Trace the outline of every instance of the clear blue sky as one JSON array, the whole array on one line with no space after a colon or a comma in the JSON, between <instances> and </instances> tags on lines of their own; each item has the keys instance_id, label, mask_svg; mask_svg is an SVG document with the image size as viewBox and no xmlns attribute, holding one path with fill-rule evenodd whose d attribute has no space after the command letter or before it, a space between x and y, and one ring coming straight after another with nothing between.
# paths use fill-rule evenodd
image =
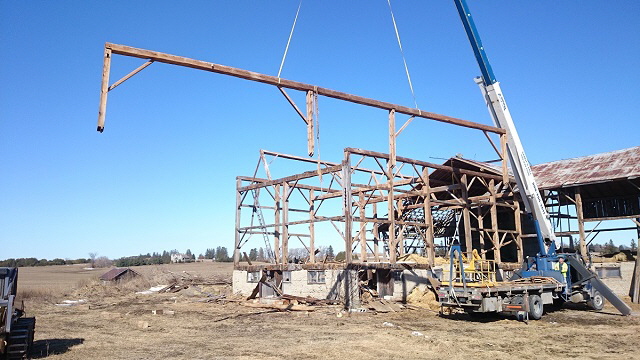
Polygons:
<instances>
[{"instance_id":1,"label":"clear blue sky","mask_svg":"<svg viewBox=\"0 0 640 360\"><path fill-rule=\"evenodd\" d=\"M104 42L111 42L160 51L276 75L298 1L0 1L0 231L0 257L86 257L89 251L112 257L176 248L201 253L206 247L233 246L235 175L252 175L260 148L304 156L306 149L305 128L278 91L271 86L170 65L154 64L110 94L105 133L95 132ZM468 0L497 78L502 86L532 164L638 146L640 99L639 1L546 1ZM303 3L282 77L408 106L413 105L386 1L307 1ZM392 1L420 109L489 124L490 119L473 79L479 72L452 1L397 1ZM320 101L321 153L324 159L339 161L343 147L352 146L386 152L386 112L321 97ZM423 120L414 122L401 136L398 154L421 159L446 158L457 153L481 160L491 159L492 150L480 132ZM112 82L141 64L142 60L113 56ZM632 235L621 235L627 244Z\"/></svg>"}]
</instances>

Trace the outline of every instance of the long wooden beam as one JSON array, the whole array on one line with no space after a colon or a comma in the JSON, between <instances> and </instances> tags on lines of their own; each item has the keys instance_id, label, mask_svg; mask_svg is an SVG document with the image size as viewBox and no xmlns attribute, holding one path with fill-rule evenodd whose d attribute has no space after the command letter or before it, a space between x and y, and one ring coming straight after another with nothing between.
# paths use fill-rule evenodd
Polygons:
<instances>
[{"instance_id":1,"label":"long wooden beam","mask_svg":"<svg viewBox=\"0 0 640 360\"><path fill-rule=\"evenodd\" d=\"M324 168L317 171L308 171L303 173L282 178L254 184L249 185L240 187L237 190L242 192L270 186L277 184L286 183L290 181L294 181L308 178L342 170L342 166L340 165Z\"/></svg>"},{"instance_id":2,"label":"long wooden beam","mask_svg":"<svg viewBox=\"0 0 640 360\"><path fill-rule=\"evenodd\" d=\"M188 67L200 70L218 73L281 87L302 91L312 91L320 95L359 104L387 110L395 110L395 112L475 129L501 134L506 133L504 129L438 114L381 101L294 81L223 65L188 58L144 49L109 43L105 43L105 52L110 53L106 61L110 61L110 54L115 54L151 60L163 63ZM106 99L106 91L102 93L97 129L100 133L104 130ZM107 89L108 85L103 84L103 90ZM105 71L108 72L109 68L105 65ZM103 83L106 81L103 73Z\"/></svg>"},{"instance_id":3,"label":"long wooden beam","mask_svg":"<svg viewBox=\"0 0 640 360\"><path fill-rule=\"evenodd\" d=\"M449 166L436 164L424 161L407 158L399 156L395 156L396 161L412 164L425 167L463 174L489 179L502 180L502 176L478 172L470 170L455 168ZM380 158L389 160L391 155L373 151L354 148L346 148L345 151L354 154L355 154ZM511 181L514 178L510 177Z\"/></svg>"}]
</instances>

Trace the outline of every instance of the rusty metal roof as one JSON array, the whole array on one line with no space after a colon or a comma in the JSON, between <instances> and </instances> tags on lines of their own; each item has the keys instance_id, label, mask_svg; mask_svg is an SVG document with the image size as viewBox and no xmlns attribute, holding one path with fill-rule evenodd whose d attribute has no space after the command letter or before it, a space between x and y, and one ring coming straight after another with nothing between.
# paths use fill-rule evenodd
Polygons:
<instances>
[{"instance_id":1,"label":"rusty metal roof","mask_svg":"<svg viewBox=\"0 0 640 360\"><path fill-rule=\"evenodd\" d=\"M533 171L537 184L540 189L550 189L598 183L615 180L628 179L632 179L640 176L640 146L631 148L588 156L556 161L532 166Z\"/></svg>"},{"instance_id":2,"label":"rusty metal roof","mask_svg":"<svg viewBox=\"0 0 640 360\"><path fill-rule=\"evenodd\" d=\"M134 273L134 277L135 276L139 274L133 270L129 268L113 268L101 276L100 277L101 280L108 281L112 281L116 280L121 276L128 272Z\"/></svg>"}]
</instances>

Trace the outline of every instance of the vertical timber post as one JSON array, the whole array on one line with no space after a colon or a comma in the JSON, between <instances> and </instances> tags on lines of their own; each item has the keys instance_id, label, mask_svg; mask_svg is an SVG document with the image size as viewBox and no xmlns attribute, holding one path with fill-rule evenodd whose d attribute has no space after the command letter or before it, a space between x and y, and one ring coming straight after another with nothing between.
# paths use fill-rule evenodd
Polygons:
<instances>
[{"instance_id":1,"label":"vertical timber post","mask_svg":"<svg viewBox=\"0 0 640 360\"><path fill-rule=\"evenodd\" d=\"M477 209L478 213L477 217L478 221L479 238L480 250L479 252L482 259L482 260L486 260L485 243L486 230L484 228L484 217L482 211L482 206L478 205Z\"/></svg>"},{"instance_id":2,"label":"vertical timber post","mask_svg":"<svg viewBox=\"0 0 640 360\"><path fill-rule=\"evenodd\" d=\"M500 135L501 150L502 164L502 169L503 185L506 189L507 188L509 184L508 162L507 143L507 134L506 133Z\"/></svg>"},{"instance_id":3,"label":"vertical timber post","mask_svg":"<svg viewBox=\"0 0 640 360\"><path fill-rule=\"evenodd\" d=\"M235 230L235 242L233 258L234 264L234 269L239 265L240 255L240 230L239 232L241 217L241 205L242 197L239 189L241 188L242 182L239 177L236 180L236 207Z\"/></svg>"},{"instance_id":4,"label":"vertical timber post","mask_svg":"<svg viewBox=\"0 0 640 360\"><path fill-rule=\"evenodd\" d=\"M105 47L103 63L102 81L101 88L98 119L97 130L102 133L104 127L106 112L107 100L109 88L109 81L111 58L111 49Z\"/></svg>"},{"instance_id":5,"label":"vertical timber post","mask_svg":"<svg viewBox=\"0 0 640 360\"><path fill-rule=\"evenodd\" d=\"M491 198L491 204L490 213L492 229L492 242L494 246L494 260L497 264L501 264L501 256L500 252L501 248L500 237L498 231L497 203L496 193L495 186L495 180L491 179L489 183L489 187Z\"/></svg>"},{"instance_id":6,"label":"vertical timber post","mask_svg":"<svg viewBox=\"0 0 640 360\"><path fill-rule=\"evenodd\" d=\"M425 250L428 261L430 266L433 266L435 261L435 253L434 234L433 219L431 209L431 190L429 182L429 173L428 168L424 167L422 174L422 177L424 182L423 189L424 198L423 203L423 208L425 225L427 226L426 231L427 236L425 240L426 249Z\"/></svg>"},{"instance_id":7,"label":"vertical timber post","mask_svg":"<svg viewBox=\"0 0 640 360\"><path fill-rule=\"evenodd\" d=\"M309 216L310 222L309 226L310 238L310 262L315 264L315 237L314 210L315 212L314 203L315 197L314 190L310 188L309 193Z\"/></svg>"},{"instance_id":8,"label":"vertical timber post","mask_svg":"<svg viewBox=\"0 0 640 360\"><path fill-rule=\"evenodd\" d=\"M379 248L379 225L376 221L373 226L374 248L374 258L376 262L380 261ZM377 204L375 201L373 204L373 208L374 218L377 218Z\"/></svg>"},{"instance_id":9,"label":"vertical timber post","mask_svg":"<svg viewBox=\"0 0 640 360\"><path fill-rule=\"evenodd\" d=\"M404 224L400 226L399 227L399 231L397 241L399 245L399 255L404 257L405 253L405 239L404 232L405 234L406 225ZM401 201L400 199L396 201L396 208L398 212L399 215L403 213L404 211L404 206L402 200Z\"/></svg>"},{"instance_id":10,"label":"vertical timber post","mask_svg":"<svg viewBox=\"0 0 640 360\"><path fill-rule=\"evenodd\" d=\"M282 203L283 202L282 220L283 225L282 240L282 264L285 265L288 263L288 252L289 232L288 215L289 207L290 185L286 182L284 182Z\"/></svg>"},{"instance_id":11,"label":"vertical timber post","mask_svg":"<svg viewBox=\"0 0 640 360\"><path fill-rule=\"evenodd\" d=\"M280 184L275 184L274 189L275 206L274 207L275 228L274 233L274 254L275 260L274 258L276 264L280 264L280 243L281 225L280 227L281 222L280 211L281 206L280 201L281 203L280 190Z\"/></svg>"},{"instance_id":12,"label":"vertical timber post","mask_svg":"<svg viewBox=\"0 0 640 360\"><path fill-rule=\"evenodd\" d=\"M345 151L344 158L342 163L343 189L343 211L345 219L344 231L345 251L345 261L347 266L352 263L352 221L353 217L352 214L352 207L351 178L350 155L349 153Z\"/></svg>"},{"instance_id":13,"label":"vertical timber post","mask_svg":"<svg viewBox=\"0 0 640 360\"><path fill-rule=\"evenodd\" d=\"M464 202L463 209L463 215L465 238L465 244L467 256L468 260L473 258L472 253L473 249L472 240L472 236L470 218L470 206L468 196L468 179L466 174L462 174L460 181L462 186L462 198Z\"/></svg>"},{"instance_id":14,"label":"vertical timber post","mask_svg":"<svg viewBox=\"0 0 640 360\"><path fill-rule=\"evenodd\" d=\"M588 255L586 243L586 238L584 226L584 219L582 202L581 191L579 185L575 190L576 211L579 233L579 243L580 253L585 263L588 259Z\"/></svg>"},{"instance_id":15,"label":"vertical timber post","mask_svg":"<svg viewBox=\"0 0 640 360\"><path fill-rule=\"evenodd\" d=\"M306 106L307 110L306 119L307 130L308 150L308 154L310 157L314 155L314 113L315 93L312 91L307 91L306 98Z\"/></svg>"},{"instance_id":16,"label":"vertical timber post","mask_svg":"<svg viewBox=\"0 0 640 360\"><path fill-rule=\"evenodd\" d=\"M365 213L365 193L360 191L359 196L359 201L358 205L359 209L359 214L360 228L359 232L360 240L360 251L361 255L360 260L362 262L367 262L366 230Z\"/></svg>"},{"instance_id":17,"label":"vertical timber post","mask_svg":"<svg viewBox=\"0 0 640 360\"><path fill-rule=\"evenodd\" d=\"M388 190L388 220L390 221L388 233L389 251L390 264L395 264L397 259L395 231L395 212L393 195L394 181L394 170L396 163L396 147L395 114L395 110L389 110L389 159L387 165L387 177L389 189Z\"/></svg>"},{"instance_id":18,"label":"vertical timber post","mask_svg":"<svg viewBox=\"0 0 640 360\"><path fill-rule=\"evenodd\" d=\"M518 263L522 264L524 260L523 246L522 239L522 232L521 215L520 204L516 197L514 200L514 215L516 235L517 255Z\"/></svg>"}]
</instances>

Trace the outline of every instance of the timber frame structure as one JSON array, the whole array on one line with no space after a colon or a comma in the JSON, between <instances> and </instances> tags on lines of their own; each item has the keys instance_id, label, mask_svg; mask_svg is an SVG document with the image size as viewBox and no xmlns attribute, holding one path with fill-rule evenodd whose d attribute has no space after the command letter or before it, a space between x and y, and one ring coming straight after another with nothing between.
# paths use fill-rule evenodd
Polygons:
<instances>
[{"instance_id":1,"label":"timber frame structure","mask_svg":"<svg viewBox=\"0 0 640 360\"><path fill-rule=\"evenodd\" d=\"M512 260L521 262L523 258L522 213L518 197L513 195L513 178L504 179L498 171L475 171L458 166L442 165L366 150L346 148L342 163L332 163L262 150L259 163L263 164L267 178L237 177L236 233L234 251L234 264L237 269L256 269L241 264L242 249L253 236L264 236L268 251L273 250L274 264L261 267L271 269L290 269L290 264L299 260L310 268L336 267L317 257L316 227L321 223L330 223L344 244L345 259L344 266L348 268L354 266L403 268L398 259L407 254L416 253L428 258L427 267L433 266L436 255L435 237L444 237L451 242L455 231L468 257L475 248L483 259L490 258L500 263L502 249L511 245ZM271 180L268 157L278 158L314 164L316 169ZM308 257L304 259L293 259L288 255L292 240L306 249ZM318 213L323 208L330 210L328 214ZM363 167L370 163L375 167Z\"/></svg>"},{"instance_id":2,"label":"timber frame structure","mask_svg":"<svg viewBox=\"0 0 640 360\"><path fill-rule=\"evenodd\" d=\"M155 62L188 67L263 83L277 87L306 125L309 157L314 153L314 125L317 121L318 97L323 96L386 110L389 128L389 154L347 148L342 163L333 163L281 154L278 156L317 164L317 170L273 180L239 176L237 183L238 200L234 261L237 267L240 261L240 251L248 236L257 233L273 236L274 258L280 266L287 264L289 242L292 237L309 239L305 246L309 251L311 263L318 263L315 254L314 226L319 222L329 222L339 231L345 243L346 264L354 263L354 250L359 247L359 263L383 261L395 264L398 257L418 249L433 263L435 255L434 237L442 234L442 219L438 218L438 214L454 211L458 237L468 255L472 256L472 248L477 248L482 256L501 261L501 251L507 246L516 246L517 262L523 259L521 207L514 194L515 185L508 173L506 141L508 134L504 129L350 94L299 82L199 60L122 45L105 43L97 131L104 132L108 93ZM396 156L396 143L399 136L415 118L429 119L482 131L497 155L498 170L485 168L478 171ZM258 225L241 226L242 208L249 206L255 211L260 206L245 204L249 192L256 194L261 188L270 194L274 202L274 223L266 224L262 215ZM113 54L144 59L145 63L110 85L111 62ZM323 202L332 199L341 199L343 212L327 217L317 216L317 210ZM291 193L302 192L307 200L307 209L290 209L288 203ZM306 95L306 112L301 111L285 90L303 91ZM501 229L498 212L512 212L512 224ZM355 157L368 158L380 169L374 170L361 168ZM330 176L341 189L322 186L322 176ZM370 179L361 184L351 180L354 173L369 174ZM288 214L292 212L306 212L308 219L291 221ZM292 232L289 227L307 225L309 229L306 234ZM304 185L304 179L319 178L321 185ZM396 116L402 114L409 116L398 130ZM381 240L381 227L386 229L386 238ZM409 232L414 239L412 244L407 245ZM387 213L386 219L377 215ZM336 223L343 223L340 230Z\"/></svg>"}]
</instances>

